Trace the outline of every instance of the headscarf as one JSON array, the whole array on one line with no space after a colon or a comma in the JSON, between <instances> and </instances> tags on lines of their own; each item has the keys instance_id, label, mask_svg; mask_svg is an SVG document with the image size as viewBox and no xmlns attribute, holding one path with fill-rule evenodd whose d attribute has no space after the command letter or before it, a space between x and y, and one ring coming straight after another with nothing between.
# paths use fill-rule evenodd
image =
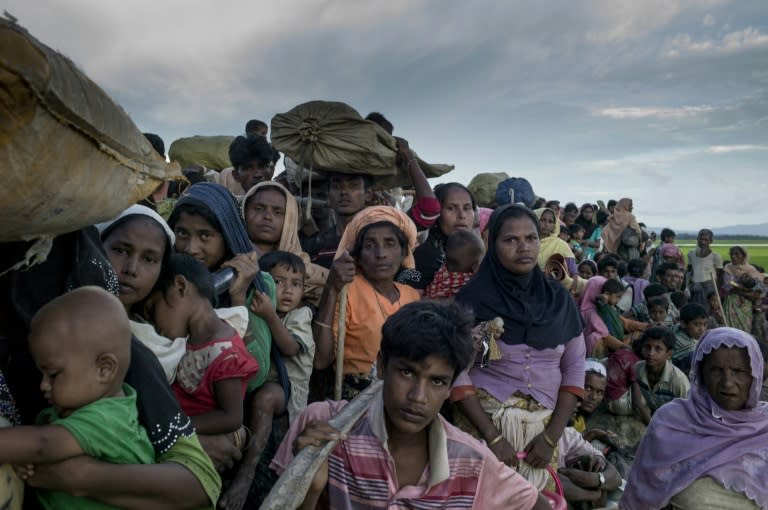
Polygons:
<instances>
[{"instance_id":1,"label":"headscarf","mask_svg":"<svg viewBox=\"0 0 768 510\"><path fill-rule=\"evenodd\" d=\"M201 206L208 208L218 220L222 230L222 235L229 250L234 255L253 252L253 248L238 209L234 196L224 187L214 183L204 182L195 184L187 189L186 193L175 203L175 208L185 204L189 204ZM263 273L259 272L253 281L254 287L262 292L266 292L266 287L263 281Z\"/></svg>"},{"instance_id":2,"label":"headscarf","mask_svg":"<svg viewBox=\"0 0 768 510\"><path fill-rule=\"evenodd\" d=\"M738 265L731 262L725 266L724 271L730 274L737 281L745 276L753 278L759 283L763 283L764 275L757 270L749 261L749 256L746 250L740 246L734 246L732 249L736 248L740 250L744 253L744 262Z\"/></svg>"},{"instance_id":3,"label":"headscarf","mask_svg":"<svg viewBox=\"0 0 768 510\"><path fill-rule=\"evenodd\" d=\"M112 220L95 225L102 239L104 239L108 234L125 221L131 217L136 216L145 216L155 221L162 229L168 241L171 248L175 245L175 234L160 214L150 208L143 205L136 204L127 208L118 216Z\"/></svg>"},{"instance_id":4,"label":"headscarf","mask_svg":"<svg viewBox=\"0 0 768 510\"><path fill-rule=\"evenodd\" d=\"M611 253L617 253L621 240L622 234L625 228L629 227L636 231L638 235L641 235L641 230L633 214L630 210L632 206L632 200L629 198L622 198L617 204L607 223L602 230L602 236L605 246L605 250Z\"/></svg>"},{"instance_id":5,"label":"headscarf","mask_svg":"<svg viewBox=\"0 0 768 510\"><path fill-rule=\"evenodd\" d=\"M592 234L597 226L594 220L594 215L595 209L593 205L589 203L586 203L581 206L579 216L576 218L575 223L582 226L585 230L584 239L588 239ZM586 208L591 208L593 211L593 220L587 220L582 216L583 212Z\"/></svg>"},{"instance_id":6,"label":"headscarf","mask_svg":"<svg viewBox=\"0 0 768 510\"><path fill-rule=\"evenodd\" d=\"M328 270L321 266L312 263L308 254L302 250L298 232L300 216L297 202L294 196L282 185L274 181L262 181L251 188L245 195L242 201L241 210L244 219L246 206L250 198L257 192L264 189L274 189L283 193L286 201L285 215L277 250L293 253L301 258L305 265L306 275L304 283L305 291L305 297L316 304L319 300L328 275Z\"/></svg>"},{"instance_id":7,"label":"headscarf","mask_svg":"<svg viewBox=\"0 0 768 510\"><path fill-rule=\"evenodd\" d=\"M525 344L540 350L554 348L567 342L582 333L582 322L573 300L568 291L558 282L549 278L537 265L528 274L516 275L504 268L496 251L496 240L505 221L514 214L534 220L529 209L519 205L509 205L495 210L490 219L488 252L475 276L456 296L456 301L474 309L476 321L481 322L500 317L504 320L504 332L500 340L508 344Z\"/></svg>"},{"instance_id":8,"label":"headscarf","mask_svg":"<svg viewBox=\"0 0 768 510\"><path fill-rule=\"evenodd\" d=\"M492 212L493 214L493 209L481 207L477 209L478 223L478 229L481 234L487 228Z\"/></svg>"},{"instance_id":9,"label":"headscarf","mask_svg":"<svg viewBox=\"0 0 768 510\"><path fill-rule=\"evenodd\" d=\"M547 262L552 255L558 254L562 256L566 259L574 259L575 255L569 245L559 237L561 226L556 213L550 209L542 208L534 211L539 220L547 210L554 215L555 219L553 232L549 236L540 238L540 250L538 260L539 267L543 270L546 266Z\"/></svg>"},{"instance_id":10,"label":"headscarf","mask_svg":"<svg viewBox=\"0 0 768 510\"><path fill-rule=\"evenodd\" d=\"M354 216L344 231L334 258L339 258L344 251L353 251L360 231L366 226L374 223L386 221L391 223L401 230L406 237L408 244L402 266L407 269L415 268L413 253L415 247L417 232L415 224L405 213L391 206L371 206L363 209Z\"/></svg>"},{"instance_id":11,"label":"headscarf","mask_svg":"<svg viewBox=\"0 0 768 510\"><path fill-rule=\"evenodd\" d=\"M585 374L594 373L607 377L607 371L605 366L598 360L594 358L589 358L585 360Z\"/></svg>"},{"instance_id":12,"label":"headscarf","mask_svg":"<svg viewBox=\"0 0 768 510\"><path fill-rule=\"evenodd\" d=\"M765 480L768 468L768 403L759 401L763 377L764 362L757 342L748 334L733 328L718 328L706 332L698 342L693 357L690 375L691 389L687 399L676 399L660 408L656 413L639 447L620 507L628 510L641 509L657 509L666 506L671 498L699 478L709 476L729 490L743 494L763 509L768 509L768 485ZM745 410L725 411L713 400L701 379L700 368L704 356L721 347L745 348L749 354L752 382Z\"/></svg>"}]
</instances>

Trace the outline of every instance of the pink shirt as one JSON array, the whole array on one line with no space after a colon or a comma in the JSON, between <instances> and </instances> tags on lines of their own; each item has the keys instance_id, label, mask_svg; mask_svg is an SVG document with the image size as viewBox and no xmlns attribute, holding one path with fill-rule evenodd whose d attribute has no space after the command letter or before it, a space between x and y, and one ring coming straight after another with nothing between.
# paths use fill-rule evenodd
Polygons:
<instances>
[{"instance_id":1,"label":"pink shirt","mask_svg":"<svg viewBox=\"0 0 768 510\"><path fill-rule=\"evenodd\" d=\"M394 461L387 448L387 435L382 399L380 393L367 412L347 435L347 439L338 443L329 456L329 482L326 490L332 510L376 509L403 510L413 508L499 510L531 509L539 497L537 490L517 472L497 460L494 454L482 443L451 425L438 415L429 428L429 461L417 485L398 487ZM312 404L306 408L292 424L270 466L281 474L293 459L292 444L311 420L326 421L346 405L346 401L340 402L325 401Z\"/></svg>"}]
</instances>

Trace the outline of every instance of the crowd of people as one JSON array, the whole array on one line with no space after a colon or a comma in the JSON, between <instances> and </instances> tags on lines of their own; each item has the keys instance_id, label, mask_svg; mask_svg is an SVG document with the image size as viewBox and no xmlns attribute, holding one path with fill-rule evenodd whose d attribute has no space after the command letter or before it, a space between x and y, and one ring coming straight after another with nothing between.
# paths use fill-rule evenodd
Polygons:
<instances>
[{"instance_id":1,"label":"crowd of people","mask_svg":"<svg viewBox=\"0 0 768 510\"><path fill-rule=\"evenodd\" d=\"M479 207L470 188L455 182L431 187L407 141L398 138L398 165L412 182L406 202L378 189L366 172L326 172L310 185L274 173L281 154L270 145L266 123L253 120L230 145L231 168L210 170L198 165L184 169L185 183L167 183L110 221L56 237L44 263L0 275L2 359L0 411L9 426L0 430L0 462L13 466L7 475L26 481L24 507L65 508L257 508L299 450L331 440L339 441L314 479L300 508L567 508L683 509L768 508L768 355L765 269L752 265L744 247L732 246L727 262L711 249L713 231L701 229L695 249L684 255L669 228L656 235L635 218L631 198L580 205L536 196L524 178L502 184L493 208ZM343 435L328 420L378 379L384 384L361 420ZM28 242L3 246L3 269L24 257ZM376 112L367 118L392 133L392 123ZM161 138L147 134L159 154L166 154ZM499 334L487 334L493 321L504 324Z\"/></svg>"}]
</instances>

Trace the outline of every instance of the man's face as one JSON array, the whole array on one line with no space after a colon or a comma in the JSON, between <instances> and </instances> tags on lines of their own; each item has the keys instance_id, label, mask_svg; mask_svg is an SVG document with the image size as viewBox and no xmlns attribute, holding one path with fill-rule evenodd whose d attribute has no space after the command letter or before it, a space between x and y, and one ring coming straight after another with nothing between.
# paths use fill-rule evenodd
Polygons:
<instances>
[{"instance_id":1,"label":"man's face","mask_svg":"<svg viewBox=\"0 0 768 510\"><path fill-rule=\"evenodd\" d=\"M662 283L665 287L671 291L675 291L680 289L683 280L683 276L682 271L675 269L668 269L664 274L662 278Z\"/></svg>"},{"instance_id":2,"label":"man's face","mask_svg":"<svg viewBox=\"0 0 768 510\"><path fill-rule=\"evenodd\" d=\"M328 198L329 205L338 215L345 216L353 216L365 207L366 201L370 199L370 191L365 190L365 183L363 177L356 175L345 175L335 175L331 177Z\"/></svg>"},{"instance_id":3,"label":"man's face","mask_svg":"<svg viewBox=\"0 0 768 510\"><path fill-rule=\"evenodd\" d=\"M581 410L588 414L594 412L603 400L605 390L607 383L607 379L601 375L596 373L590 372L585 377L584 397L581 406Z\"/></svg>"},{"instance_id":4,"label":"man's face","mask_svg":"<svg viewBox=\"0 0 768 510\"><path fill-rule=\"evenodd\" d=\"M431 355L420 361L414 361L399 357L391 357L385 364L380 354L379 363L380 372L383 376L383 396L387 427L389 436L420 433L434 420L442 405L449 396L454 373L454 369L445 358L435 355Z\"/></svg>"},{"instance_id":5,"label":"man's face","mask_svg":"<svg viewBox=\"0 0 768 510\"><path fill-rule=\"evenodd\" d=\"M238 181L246 192L258 183L271 180L275 170L274 163L263 164L256 160L253 160L235 169L232 176Z\"/></svg>"}]
</instances>

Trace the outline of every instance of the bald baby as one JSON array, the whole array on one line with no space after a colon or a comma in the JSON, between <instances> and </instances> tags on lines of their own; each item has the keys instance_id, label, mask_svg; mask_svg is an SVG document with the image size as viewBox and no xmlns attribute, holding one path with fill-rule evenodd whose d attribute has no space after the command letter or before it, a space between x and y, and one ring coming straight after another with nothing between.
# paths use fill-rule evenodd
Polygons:
<instances>
[{"instance_id":1,"label":"bald baby","mask_svg":"<svg viewBox=\"0 0 768 510\"><path fill-rule=\"evenodd\" d=\"M46 398L64 418L79 408L102 398L122 395L122 384L130 362L131 333L128 316L118 298L98 287L82 287L54 299L39 310L32 320L29 339L30 351L42 375L41 388Z\"/></svg>"}]
</instances>

